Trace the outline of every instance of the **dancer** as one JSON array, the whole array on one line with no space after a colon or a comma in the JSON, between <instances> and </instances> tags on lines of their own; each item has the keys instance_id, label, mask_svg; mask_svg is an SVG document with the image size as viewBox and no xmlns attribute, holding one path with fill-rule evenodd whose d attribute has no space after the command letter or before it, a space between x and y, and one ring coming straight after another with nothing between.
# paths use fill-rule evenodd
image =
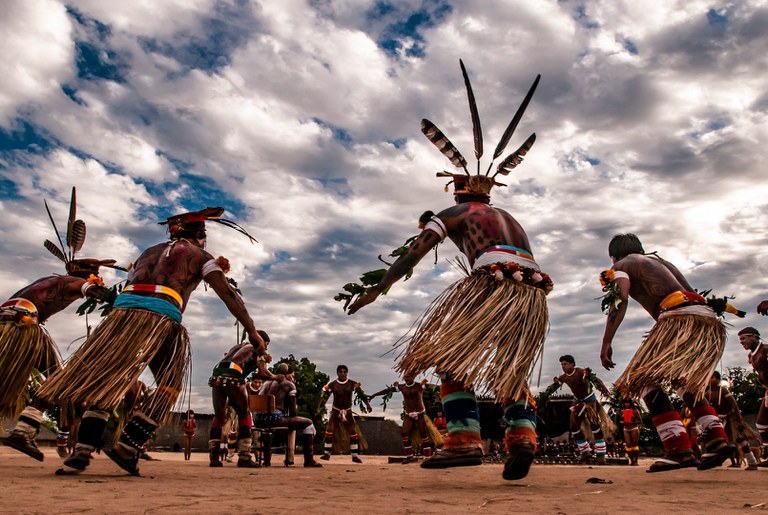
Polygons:
<instances>
[{"instance_id":1,"label":"dancer","mask_svg":"<svg viewBox=\"0 0 768 515\"><path fill-rule=\"evenodd\" d=\"M747 470L753 471L758 469L756 459L749 444L751 439L760 440L759 434L746 423L742 416L741 410L734 396L722 382L721 373L714 371L707 392L707 398L721 420L730 441L736 444L737 448L730 456L732 468L740 468L740 461L739 448L747 461Z\"/></svg>"},{"instance_id":2,"label":"dancer","mask_svg":"<svg viewBox=\"0 0 768 515\"><path fill-rule=\"evenodd\" d=\"M408 374L403 376L404 383L395 382L393 385L373 394L367 398L370 401L377 396L386 395L392 392L399 391L403 397L403 407L401 435L406 455L403 465L417 460L412 442L413 434L417 432L421 439L421 447L423 456L429 458L435 448L442 445L442 438L436 426L427 415L423 400L423 393L427 384L426 378L419 383L415 383L415 376Z\"/></svg>"},{"instance_id":3,"label":"dancer","mask_svg":"<svg viewBox=\"0 0 768 515\"><path fill-rule=\"evenodd\" d=\"M441 398L449 430L443 448L421 464L425 469L482 464L483 444L480 433L479 414L474 387L489 389L506 406L505 418L508 422L505 439L509 454L503 473L504 479L521 479L527 475L536 450L535 407L526 382L545 339L548 326L546 295L552 288L552 282L535 261L528 237L520 224L506 211L489 205L492 186L504 186L495 180L499 174L506 175L521 162L535 140L532 134L519 149L502 160L493 175L484 174L470 175L465 159L432 122L422 119L422 132L458 167L463 168L464 174L437 173L438 177L452 177L456 205L433 215L423 229L375 286L369 288L349 306L349 315L373 302L398 280L408 274L418 262L448 236L468 259L471 270L465 278L453 284L428 307L418 324L397 367L401 372L417 375L433 367L441 375ZM493 160L501 155L531 98L539 80L538 76L494 151ZM461 62L472 115L476 158L482 155L482 136L474 98L466 70Z\"/></svg>"},{"instance_id":4,"label":"dancer","mask_svg":"<svg viewBox=\"0 0 768 515\"><path fill-rule=\"evenodd\" d=\"M357 393L362 399L369 411L371 411L370 404L362 392L360 383L348 378L348 367L344 365L337 365L337 378L324 387L324 391L320 403L321 407L327 401L329 397L333 395L332 408L325 430L325 449L321 459L328 461L333 450L334 434L338 429L342 435L346 434L349 439L349 445L352 461L356 463L363 463L359 456L361 438L354 420L352 409L353 394Z\"/></svg>"},{"instance_id":5,"label":"dancer","mask_svg":"<svg viewBox=\"0 0 768 515\"><path fill-rule=\"evenodd\" d=\"M211 468L222 466L219 456L219 449L222 438L222 429L227 423L228 406L232 408L237 416L238 428L230 427L229 440L233 440L229 452L238 451L237 468L252 468L260 466L252 458L251 454L253 421L248 409L247 377L252 373L257 374L261 379L274 377L266 368L268 355L260 353L260 349L250 342L246 341L234 346L224 355L224 359L216 365L210 378L208 384L212 389L212 396L214 415L209 434L209 455ZM268 334L261 330L257 331L266 347L270 341Z\"/></svg>"},{"instance_id":6,"label":"dancer","mask_svg":"<svg viewBox=\"0 0 768 515\"><path fill-rule=\"evenodd\" d=\"M72 403L85 402L90 408L83 416L74 454L66 459L59 474L83 472L89 464L92 452L99 446L110 413L147 367L153 372L156 386L153 394L125 426L116 445L105 453L117 464L132 475L140 475L137 464L139 452L158 427L165 422L183 387L190 356L189 342L185 328L181 324L182 314L192 293L204 279L245 329L258 354L266 353L266 345L256 328L241 298L224 276L230 265L224 257L216 259L204 249L206 242L205 221L211 220L233 227L253 240L244 230L232 222L220 219L225 209L218 207L174 216L167 219L170 241L153 246L142 253L130 273L126 286L114 302L114 308L73 356L66 368L51 377L40 390L39 395L47 399L63 399Z\"/></svg>"},{"instance_id":7,"label":"dancer","mask_svg":"<svg viewBox=\"0 0 768 515\"><path fill-rule=\"evenodd\" d=\"M0 418L18 418L18 422L7 438L0 439L5 444L43 462L44 456L34 442L43 418L43 412L59 403L50 403L35 394L32 399L28 399L27 388L31 375L36 374L36 381L42 381L61 368L58 349L43 325L48 319L66 308L75 301L84 297L99 302L106 301L110 293L99 275L100 267L118 268L115 260L101 260L75 257L84 244L86 231L85 222L76 218L76 191L73 186L71 197L66 239L68 250L65 249L52 218L52 223L61 247L46 239L44 246L53 254L65 263L66 275L54 275L41 278L13 294L9 300L0 305ZM69 434L68 426L73 422L71 413L60 416L60 429L57 439L57 450L60 456L66 457ZM50 210L45 202L46 209L50 217Z\"/></svg>"},{"instance_id":8,"label":"dancer","mask_svg":"<svg viewBox=\"0 0 768 515\"><path fill-rule=\"evenodd\" d=\"M738 332L739 341L743 348L749 352L748 360L757 374L761 383L766 389L766 393L764 399L760 404L756 424L762 444L762 455L763 461L757 466L764 467L768 467L768 345L761 341L760 334L758 330L753 327L746 327Z\"/></svg>"},{"instance_id":9,"label":"dancer","mask_svg":"<svg viewBox=\"0 0 768 515\"><path fill-rule=\"evenodd\" d=\"M646 255L641 242L633 233L614 236L609 245L609 254L614 266L600 275L606 294L603 304L609 306L600 357L604 367L609 370L616 365L612 360L612 341L626 313L629 296L634 299L655 319L656 323L615 385L625 397L643 397L664 446L664 457L652 464L648 472L657 472L695 466L702 470L718 467L728 457L733 449L715 412L704 395L707 384L723 352L726 340L725 326L703 296L697 294L677 268L654 254ZM679 389L680 395L691 410L701 442L702 462L695 458L680 415L673 407L668 396L662 388L663 383Z\"/></svg>"},{"instance_id":10,"label":"dancer","mask_svg":"<svg viewBox=\"0 0 768 515\"><path fill-rule=\"evenodd\" d=\"M595 376L589 368L580 368L575 366L575 358L571 355L566 354L559 358L563 372L562 376L554 377L553 386L557 388L564 384L569 387L574 397L573 405L570 409L570 416L569 423L572 436L576 443L580 457L580 462L586 462L591 455L590 445L582 429L582 422L589 424L594 440L594 448L598 464L605 464L607 451L601 424L605 424L607 417L595 395L594 388L598 389L602 394L608 396L609 392L601 380ZM612 434L612 430L607 430L608 435Z\"/></svg>"},{"instance_id":11,"label":"dancer","mask_svg":"<svg viewBox=\"0 0 768 515\"><path fill-rule=\"evenodd\" d=\"M186 413L185 418L181 425L184 437L184 458L186 462L191 459L191 449L192 441L194 437L196 428L196 424L193 410L189 409Z\"/></svg>"}]
</instances>

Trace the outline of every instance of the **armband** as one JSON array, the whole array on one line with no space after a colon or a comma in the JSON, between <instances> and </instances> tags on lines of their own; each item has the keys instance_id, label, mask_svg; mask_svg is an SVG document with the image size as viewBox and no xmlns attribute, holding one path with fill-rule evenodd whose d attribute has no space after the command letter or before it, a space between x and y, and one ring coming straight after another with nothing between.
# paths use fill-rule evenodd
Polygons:
<instances>
[{"instance_id":1,"label":"armband","mask_svg":"<svg viewBox=\"0 0 768 515\"><path fill-rule=\"evenodd\" d=\"M209 274L216 271L223 272L222 268L217 264L215 259L211 259L205 263L202 268L202 276L205 277Z\"/></svg>"},{"instance_id":2,"label":"armband","mask_svg":"<svg viewBox=\"0 0 768 515\"><path fill-rule=\"evenodd\" d=\"M441 243L446 237L447 235L447 229L444 223L441 219L434 215L424 226L424 230L431 230L437 234L440 238Z\"/></svg>"},{"instance_id":3,"label":"armband","mask_svg":"<svg viewBox=\"0 0 768 515\"><path fill-rule=\"evenodd\" d=\"M86 297L86 293L90 287L91 288L93 285L94 284L87 282L85 282L81 287L81 292L83 297Z\"/></svg>"}]
</instances>

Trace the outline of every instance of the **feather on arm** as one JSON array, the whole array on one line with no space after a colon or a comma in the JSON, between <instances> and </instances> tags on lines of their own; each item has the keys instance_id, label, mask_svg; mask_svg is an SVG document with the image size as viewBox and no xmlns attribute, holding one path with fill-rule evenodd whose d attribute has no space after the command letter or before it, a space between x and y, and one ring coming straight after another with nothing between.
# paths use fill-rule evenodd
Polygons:
<instances>
[{"instance_id":1,"label":"feather on arm","mask_svg":"<svg viewBox=\"0 0 768 515\"><path fill-rule=\"evenodd\" d=\"M466 160L459 151L437 127L430 120L423 119L421 123L421 130L425 135L451 162L454 166L463 168L468 175L469 173L466 168L467 164Z\"/></svg>"},{"instance_id":2,"label":"feather on arm","mask_svg":"<svg viewBox=\"0 0 768 515\"><path fill-rule=\"evenodd\" d=\"M67 223L66 239L69 250L69 260L74 259L74 249L73 226L76 221L76 188L73 186L71 194L70 208Z\"/></svg>"}]
</instances>

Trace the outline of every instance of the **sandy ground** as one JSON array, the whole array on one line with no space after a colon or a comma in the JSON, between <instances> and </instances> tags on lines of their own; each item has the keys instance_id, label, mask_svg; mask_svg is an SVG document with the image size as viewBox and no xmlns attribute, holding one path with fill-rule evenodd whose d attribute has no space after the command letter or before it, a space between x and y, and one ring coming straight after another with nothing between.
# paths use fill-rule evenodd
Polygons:
<instances>
[{"instance_id":1,"label":"sandy ground","mask_svg":"<svg viewBox=\"0 0 768 515\"><path fill-rule=\"evenodd\" d=\"M363 464L353 464L348 456L335 456L320 469L304 469L297 455L297 466L286 468L277 455L273 462L280 465L264 469L238 469L232 463L216 469L209 468L206 454L196 453L186 463L181 453L152 453L161 461L141 461L142 478L128 477L104 455L98 455L84 475L58 477L53 474L61 462L53 449L45 449L46 459L41 463L0 445L0 513L182 513L281 514L285 513L330 514L514 513L591 514L629 512L640 513L741 513L768 510L768 468L753 472L723 467L709 471L684 470L653 474L644 473L649 461L641 462L641 467L603 466L534 465L528 477L521 481L503 481L500 464L440 470L424 470L416 464L388 464L385 456L363 456ZM589 477L613 481L609 484L587 483Z\"/></svg>"}]
</instances>

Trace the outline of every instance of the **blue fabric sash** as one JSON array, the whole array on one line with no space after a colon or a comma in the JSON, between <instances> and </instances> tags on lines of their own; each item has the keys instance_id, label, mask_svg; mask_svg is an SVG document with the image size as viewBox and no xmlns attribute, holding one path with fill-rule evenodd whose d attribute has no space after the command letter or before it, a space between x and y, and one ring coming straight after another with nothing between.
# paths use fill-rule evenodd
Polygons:
<instances>
[{"instance_id":1,"label":"blue fabric sash","mask_svg":"<svg viewBox=\"0 0 768 515\"><path fill-rule=\"evenodd\" d=\"M181 324L182 314L179 308L169 301L159 298L135 295L126 293L118 296L113 305L116 308L133 309L145 309L168 317Z\"/></svg>"}]
</instances>

